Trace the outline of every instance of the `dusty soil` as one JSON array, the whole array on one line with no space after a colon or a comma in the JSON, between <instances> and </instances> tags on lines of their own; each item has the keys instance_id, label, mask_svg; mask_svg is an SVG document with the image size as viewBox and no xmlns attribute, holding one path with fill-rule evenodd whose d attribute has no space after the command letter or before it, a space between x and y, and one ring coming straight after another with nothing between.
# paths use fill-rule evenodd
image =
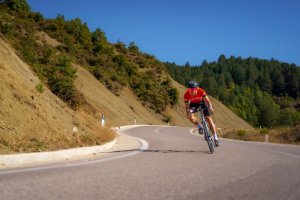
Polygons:
<instances>
[{"instance_id":1,"label":"dusty soil","mask_svg":"<svg viewBox=\"0 0 300 200\"><path fill-rule=\"evenodd\" d=\"M0 135L3 141L0 141L0 153L5 152L16 151L20 152L25 151L38 151L38 149L25 150L23 146L28 146L32 140L42 142L41 150L50 148L57 149L60 144L62 149L67 145L64 140L72 140L75 126L77 130L76 134L95 135L99 135L101 131L101 126L100 121L92 116L87 114L82 110L75 111L71 109L62 101L44 86L45 90L41 93L36 90L36 85L40 83L39 79L34 75L29 66L25 63L15 54L14 50L1 39L0 40L0 127ZM7 143L19 143L14 146L15 149L7 149ZM46 143L54 142L58 145L53 145L45 144ZM78 146L86 145L79 142ZM113 139L108 137L107 140ZM28 140L27 142L21 140Z\"/></svg>"}]
</instances>

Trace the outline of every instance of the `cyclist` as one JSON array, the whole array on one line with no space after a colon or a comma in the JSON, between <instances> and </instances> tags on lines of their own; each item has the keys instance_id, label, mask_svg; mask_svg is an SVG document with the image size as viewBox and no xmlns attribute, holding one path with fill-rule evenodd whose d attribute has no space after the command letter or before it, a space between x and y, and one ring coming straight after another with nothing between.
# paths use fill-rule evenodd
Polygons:
<instances>
[{"instance_id":1,"label":"cyclist","mask_svg":"<svg viewBox=\"0 0 300 200\"><path fill-rule=\"evenodd\" d=\"M209 125L211 130L212 130L215 143L218 148L219 144L215 125L212 119L211 114L213 114L214 110L210 101L206 93L202 88L198 87L198 84L194 81L190 81L188 84L189 88L187 90L184 95L184 99L186 111L187 115L191 122L197 126L199 133L199 134L203 134L203 129L202 127L194 115L193 115L197 110L200 106L203 110L203 111L205 118Z\"/></svg>"}]
</instances>

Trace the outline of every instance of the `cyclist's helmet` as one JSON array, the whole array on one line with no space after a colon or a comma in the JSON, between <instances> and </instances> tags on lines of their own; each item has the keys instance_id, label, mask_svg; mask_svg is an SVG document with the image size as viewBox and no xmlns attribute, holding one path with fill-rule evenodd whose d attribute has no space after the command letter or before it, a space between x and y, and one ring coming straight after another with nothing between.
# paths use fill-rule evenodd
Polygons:
<instances>
[{"instance_id":1,"label":"cyclist's helmet","mask_svg":"<svg viewBox=\"0 0 300 200\"><path fill-rule=\"evenodd\" d=\"M188 84L189 88L194 88L198 87L198 86L197 82L193 81L190 81Z\"/></svg>"}]
</instances>

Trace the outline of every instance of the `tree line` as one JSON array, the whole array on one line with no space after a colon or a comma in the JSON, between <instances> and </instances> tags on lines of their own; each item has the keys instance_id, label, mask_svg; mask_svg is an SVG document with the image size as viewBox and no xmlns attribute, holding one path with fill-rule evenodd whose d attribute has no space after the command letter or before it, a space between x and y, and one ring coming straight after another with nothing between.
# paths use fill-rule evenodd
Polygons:
<instances>
[{"instance_id":1,"label":"tree line","mask_svg":"<svg viewBox=\"0 0 300 200\"><path fill-rule=\"evenodd\" d=\"M274 59L268 60L249 57L245 59L238 57L231 56L227 59L224 55L220 55L217 61L209 63L205 60L198 66L190 66L188 62L183 66L176 65L175 63L165 63L166 66L171 76L180 83L186 85L189 80L195 80L211 95L222 102L239 116L254 126L262 126L266 127L279 126L294 126L300 122L300 69L294 64L283 63Z\"/></svg>"}]
</instances>

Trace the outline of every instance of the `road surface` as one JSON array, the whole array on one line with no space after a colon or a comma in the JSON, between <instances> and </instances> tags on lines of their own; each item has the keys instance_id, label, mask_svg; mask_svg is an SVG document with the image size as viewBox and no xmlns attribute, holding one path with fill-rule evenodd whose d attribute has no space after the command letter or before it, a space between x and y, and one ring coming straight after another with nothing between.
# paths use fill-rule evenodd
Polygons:
<instances>
[{"instance_id":1,"label":"road surface","mask_svg":"<svg viewBox=\"0 0 300 200\"><path fill-rule=\"evenodd\" d=\"M273 200L300 199L300 148L296 146L236 141L221 138L221 145L216 150L214 154L209 154L208 147L202 136L192 134L189 128L155 126L146 126L123 130L122 134L130 135L139 138L139 146L118 149L113 148L108 152L91 160L51 164L51 165L0 171L0 200L26 200L61 199L80 200L87 199L120 200L124 199L128 200L155 199L165 200L169 199L182 200L187 199L191 200L208 199L244 199L268 199Z\"/></svg>"}]
</instances>

